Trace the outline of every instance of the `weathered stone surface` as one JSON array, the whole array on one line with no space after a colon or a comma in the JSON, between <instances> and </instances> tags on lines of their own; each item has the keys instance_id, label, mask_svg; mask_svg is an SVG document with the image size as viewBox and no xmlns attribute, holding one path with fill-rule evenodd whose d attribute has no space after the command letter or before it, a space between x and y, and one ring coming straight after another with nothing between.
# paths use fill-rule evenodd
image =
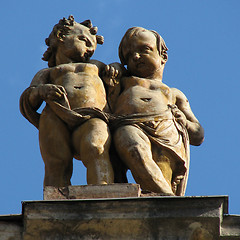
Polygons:
<instances>
[{"instance_id":1,"label":"weathered stone surface","mask_svg":"<svg viewBox=\"0 0 240 240\"><path fill-rule=\"evenodd\" d=\"M135 197L139 197L141 193L140 185L136 184L108 184L106 185L94 185L74 186L70 186L62 188L58 188L50 186L46 186L44 189L44 200L68 199L80 199L103 198L112 198Z\"/></svg>"},{"instance_id":2,"label":"weathered stone surface","mask_svg":"<svg viewBox=\"0 0 240 240\"><path fill-rule=\"evenodd\" d=\"M22 222L22 215L7 215L5 216L0 216L0 240L21 240L22 238L22 229L23 231Z\"/></svg>"},{"instance_id":3,"label":"weathered stone surface","mask_svg":"<svg viewBox=\"0 0 240 240\"><path fill-rule=\"evenodd\" d=\"M226 215L228 216L224 216L223 221L221 225L221 239L229 240L234 239L240 239L240 216L236 215Z\"/></svg>"},{"instance_id":4,"label":"weathered stone surface","mask_svg":"<svg viewBox=\"0 0 240 240\"><path fill-rule=\"evenodd\" d=\"M122 76L120 80L121 92L114 105L113 113L119 117L115 124L117 127L113 133L114 145L120 158L131 171L136 183L140 184L141 188L144 190L171 195L184 196L187 182L189 166L189 144L196 145L200 145L203 141L204 137L204 133L203 129L191 110L189 102L184 94L179 90L175 88L171 88L162 82L163 73L165 65L168 59L167 47L163 39L157 32L145 29L141 27L133 27L127 30L120 43L119 48L119 57L122 64L127 66L127 74Z\"/></svg>"},{"instance_id":5,"label":"weathered stone surface","mask_svg":"<svg viewBox=\"0 0 240 240\"><path fill-rule=\"evenodd\" d=\"M94 53L98 43L103 44L103 36L97 35L97 27L93 27L90 19L80 23L75 21L73 15L60 20L55 26L45 42L48 47L44 54L42 59L48 62L49 68L42 69L35 75L30 85L22 94L20 100L20 110L24 117L39 130L39 141L41 153L45 166L44 186L65 187L71 185L71 179L73 167L73 158L81 160L87 169L87 184L100 184L127 183L126 171L130 169L135 180L144 190L167 195L184 196L188 177L189 165L189 144L200 145L204 138L204 131L191 109L186 96L178 89L169 87L162 82L164 68L168 58L167 47L163 39L157 32L138 27L130 28L122 38L119 48L119 56L121 63L111 63L107 65L99 61L90 59ZM43 103L47 103L42 112L37 111Z\"/></svg>"},{"instance_id":6,"label":"weathered stone surface","mask_svg":"<svg viewBox=\"0 0 240 240\"><path fill-rule=\"evenodd\" d=\"M240 216L236 215L228 215L228 197L221 196L211 197L160 197L153 196L149 197L110 199L60 200L23 202L23 211L22 215L14 215L0 216L0 240L54 240L111 239L142 239L175 240L233 240L240 239Z\"/></svg>"},{"instance_id":7,"label":"weathered stone surface","mask_svg":"<svg viewBox=\"0 0 240 240\"><path fill-rule=\"evenodd\" d=\"M72 184L70 181L72 175L73 161L73 157L82 161L87 168L87 180L88 184L105 184L114 182L114 176L111 161L110 163L109 151L111 140L109 128L105 120L104 113L108 108L106 96L106 91L102 79L104 74L105 64L96 60L90 60L98 44L103 44L103 36L97 35L97 27L93 27L90 20L79 23L74 20L72 15L67 19L63 18L54 26L52 31L46 41L48 48L42 58L48 62L49 68L42 69L35 75L29 87L23 93L20 100L20 108L21 112L33 125L39 129L39 140L41 153L45 166L45 171L44 186L64 187ZM41 114L36 112L43 102L47 103Z\"/></svg>"},{"instance_id":8,"label":"weathered stone surface","mask_svg":"<svg viewBox=\"0 0 240 240\"><path fill-rule=\"evenodd\" d=\"M50 201L28 202L23 202L24 226L24 240L37 239L47 239L51 240L56 239L140 239L181 240L189 239L194 240L201 239L214 240L219 238L220 230L220 223L223 217L227 212L227 197L145 197L143 198L102 199L92 200L72 200Z\"/></svg>"}]
</instances>

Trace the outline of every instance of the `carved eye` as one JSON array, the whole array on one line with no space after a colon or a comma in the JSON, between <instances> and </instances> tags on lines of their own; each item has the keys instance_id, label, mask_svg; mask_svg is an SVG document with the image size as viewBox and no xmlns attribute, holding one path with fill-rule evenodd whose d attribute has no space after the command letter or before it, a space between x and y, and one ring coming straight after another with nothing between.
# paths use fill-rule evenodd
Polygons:
<instances>
[{"instance_id":1,"label":"carved eye","mask_svg":"<svg viewBox=\"0 0 240 240\"><path fill-rule=\"evenodd\" d=\"M87 47L90 47L92 45L90 41L88 40L90 39L88 39L82 35L78 36L78 39L85 42Z\"/></svg>"},{"instance_id":2,"label":"carved eye","mask_svg":"<svg viewBox=\"0 0 240 240\"><path fill-rule=\"evenodd\" d=\"M151 51L152 51L152 48L150 46L146 45L142 47L142 51L146 52Z\"/></svg>"},{"instance_id":3,"label":"carved eye","mask_svg":"<svg viewBox=\"0 0 240 240\"><path fill-rule=\"evenodd\" d=\"M77 37L79 38L78 39L86 42L87 41L86 37L85 37L81 35Z\"/></svg>"}]
</instances>

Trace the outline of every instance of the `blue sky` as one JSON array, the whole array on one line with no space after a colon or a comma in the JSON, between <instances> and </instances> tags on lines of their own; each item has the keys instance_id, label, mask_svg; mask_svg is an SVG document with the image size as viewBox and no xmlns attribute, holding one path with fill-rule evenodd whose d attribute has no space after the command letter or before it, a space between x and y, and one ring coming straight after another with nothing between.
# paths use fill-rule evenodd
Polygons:
<instances>
[{"instance_id":1,"label":"blue sky","mask_svg":"<svg viewBox=\"0 0 240 240\"><path fill-rule=\"evenodd\" d=\"M104 36L105 42L102 46L98 46L93 58L101 61L107 64L118 60L118 46L121 39L128 28L135 26L139 26L159 32L164 39L169 49L169 59L166 65L163 80L168 86L178 88L188 97L193 111L205 129L205 142L199 147L191 147L191 154L190 173L186 196L229 195L229 213L234 214L240 214L240 196L239 185L240 155L238 151L240 147L240 113L239 108L240 72L239 63L240 47L239 14L240 0L206 0L196 1L188 0L156 1L102 0L81 1L77 0L66 1L58 0L47 1L9 0L1 4L1 36L0 40L2 56L0 62L2 88L0 106L1 115L0 122L0 184L1 188L0 209L0 214L12 214L21 213L21 201L28 200L42 200L44 166L40 153L38 143L38 131L19 113L19 98L21 94L29 85L33 77L39 70L47 67L47 63L41 60L42 55L46 48L44 40L61 17L67 17L71 14L80 22L89 18L99 29L98 33ZM81 162L75 160L72 184L77 185L86 184L86 172Z\"/></svg>"}]
</instances>

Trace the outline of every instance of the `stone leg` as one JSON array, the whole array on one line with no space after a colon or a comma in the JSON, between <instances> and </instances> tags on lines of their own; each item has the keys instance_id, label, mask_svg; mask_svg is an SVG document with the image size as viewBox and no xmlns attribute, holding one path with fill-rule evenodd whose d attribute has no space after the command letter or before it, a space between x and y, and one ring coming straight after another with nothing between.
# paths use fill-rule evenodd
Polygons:
<instances>
[{"instance_id":1,"label":"stone leg","mask_svg":"<svg viewBox=\"0 0 240 240\"><path fill-rule=\"evenodd\" d=\"M71 185L70 179L71 179L73 167L73 156L71 148L71 140L69 131L66 125L55 115L50 108L46 107L43 111L41 115L39 127L39 140L41 153L43 160L45 164L45 169L44 186L49 186L62 187L66 186Z\"/></svg>"},{"instance_id":2,"label":"stone leg","mask_svg":"<svg viewBox=\"0 0 240 240\"><path fill-rule=\"evenodd\" d=\"M87 184L106 184L114 182L114 177L112 165L110 161L109 154L110 143L111 141L110 136L110 132L106 123L100 119L94 118L89 120L83 124L75 130L72 137L74 149L77 154L75 157L83 162L87 169Z\"/></svg>"},{"instance_id":3,"label":"stone leg","mask_svg":"<svg viewBox=\"0 0 240 240\"><path fill-rule=\"evenodd\" d=\"M114 135L114 141L116 149L120 157L125 164L129 167L136 182L140 185L143 190L149 190L153 192L159 193L163 193L173 195L173 193L170 186L165 179L159 167L153 159L151 149L151 143L148 137L139 129L133 126L128 125L118 128Z\"/></svg>"}]
</instances>

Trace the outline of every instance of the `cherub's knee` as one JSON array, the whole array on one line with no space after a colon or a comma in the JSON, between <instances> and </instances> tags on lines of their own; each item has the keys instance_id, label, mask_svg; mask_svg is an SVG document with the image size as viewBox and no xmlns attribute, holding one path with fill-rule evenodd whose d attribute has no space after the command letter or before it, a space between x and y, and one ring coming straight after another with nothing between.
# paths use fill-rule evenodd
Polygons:
<instances>
[{"instance_id":1,"label":"cherub's knee","mask_svg":"<svg viewBox=\"0 0 240 240\"><path fill-rule=\"evenodd\" d=\"M114 137L115 147L118 149L127 148L128 151L137 151L142 149L151 148L151 144L150 141L146 135L139 129L133 126L129 125L130 126L124 126L116 130Z\"/></svg>"},{"instance_id":2,"label":"cherub's knee","mask_svg":"<svg viewBox=\"0 0 240 240\"><path fill-rule=\"evenodd\" d=\"M88 147L90 153L95 155L98 156L103 154L105 150L104 145L101 143L96 142L94 143L90 143Z\"/></svg>"},{"instance_id":3,"label":"cherub's knee","mask_svg":"<svg viewBox=\"0 0 240 240\"><path fill-rule=\"evenodd\" d=\"M107 143L107 145L102 141L98 141L96 140L92 141L84 140L86 141L82 141L80 148L80 153L81 157L85 159L87 158L91 159L93 158L97 158L107 152L108 152L109 148Z\"/></svg>"}]
</instances>

